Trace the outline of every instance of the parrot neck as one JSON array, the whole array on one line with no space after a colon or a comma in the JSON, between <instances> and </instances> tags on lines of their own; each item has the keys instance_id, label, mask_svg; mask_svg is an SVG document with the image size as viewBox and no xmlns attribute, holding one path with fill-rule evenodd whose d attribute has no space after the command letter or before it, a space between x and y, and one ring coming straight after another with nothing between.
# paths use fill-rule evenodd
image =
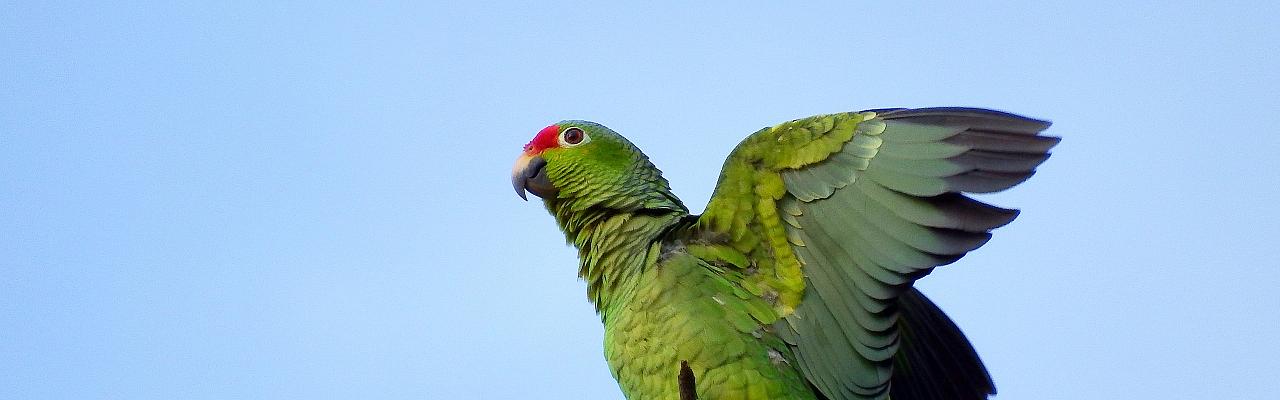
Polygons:
<instances>
[{"instance_id":1,"label":"parrot neck","mask_svg":"<svg viewBox=\"0 0 1280 400\"><path fill-rule=\"evenodd\" d=\"M689 214L682 204L658 208L645 208L628 211L595 207L580 209L570 201L547 202L547 206L566 235L567 241L579 249L579 275L587 284L587 295L604 321L608 319L609 310L614 308L643 271L656 260L660 250L661 238Z\"/></svg>"}]
</instances>

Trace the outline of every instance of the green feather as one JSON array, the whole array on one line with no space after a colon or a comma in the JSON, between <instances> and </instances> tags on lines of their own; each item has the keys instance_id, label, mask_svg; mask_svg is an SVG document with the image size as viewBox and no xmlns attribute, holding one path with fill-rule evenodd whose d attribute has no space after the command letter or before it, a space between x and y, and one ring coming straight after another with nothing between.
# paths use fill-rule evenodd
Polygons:
<instances>
[{"instance_id":1,"label":"green feather","mask_svg":"<svg viewBox=\"0 0 1280 400\"><path fill-rule=\"evenodd\" d=\"M546 178L558 191L544 202L579 255L579 274L605 326L605 358L628 399L680 399L681 381L703 399L982 399L995 390L983 366L958 329L930 302L911 287L915 280L985 244L990 230L1010 222L1018 211L989 206L963 194L1004 190L1029 178L1059 139L1038 135L1049 123L994 111L960 108L877 110L816 116L761 129L738 144L725 164L713 196L702 216L691 216L656 167L629 141L602 125L584 121L563 121L557 126L582 128L587 139L578 144L543 150Z\"/></svg>"}]
</instances>

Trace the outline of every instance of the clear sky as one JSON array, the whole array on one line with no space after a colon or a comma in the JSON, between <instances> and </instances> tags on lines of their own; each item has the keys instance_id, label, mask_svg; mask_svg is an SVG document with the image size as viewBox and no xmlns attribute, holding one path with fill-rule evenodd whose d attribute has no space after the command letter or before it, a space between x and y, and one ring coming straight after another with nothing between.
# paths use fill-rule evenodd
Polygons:
<instances>
[{"instance_id":1,"label":"clear sky","mask_svg":"<svg viewBox=\"0 0 1280 400\"><path fill-rule=\"evenodd\" d=\"M693 210L704 207L724 156L741 138L760 127L812 114L884 107L957 105L991 107L1055 121L1051 133L1065 138L1040 173L1024 186L983 199L1025 211L986 247L922 280L921 287L969 334L1006 399L1270 399L1280 390L1280 270L1277 260L1280 129L1280 6L1275 2L968 2L842 5L649 4L641 6L511 3L442 5L242 4L0 2L0 399L621 399L602 359L601 327L577 278L574 254L539 203L519 201L509 186L508 172L522 145L540 128L561 119L595 119L626 135L648 153Z\"/></svg>"}]
</instances>

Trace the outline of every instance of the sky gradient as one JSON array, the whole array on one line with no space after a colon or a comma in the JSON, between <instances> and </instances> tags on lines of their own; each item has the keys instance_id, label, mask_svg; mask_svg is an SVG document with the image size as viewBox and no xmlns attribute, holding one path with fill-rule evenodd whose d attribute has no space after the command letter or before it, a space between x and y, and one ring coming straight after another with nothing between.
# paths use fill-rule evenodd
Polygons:
<instances>
[{"instance_id":1,"label":"sky gradient","mask_svg":"<svg viewBox=\"0 0 1280 400\"><path fill-rule=\"evenodd\" d=\"M1003 399L1266 399L1280 391L1280 274L1274 253L1279 232L1280 32L1276 2L1113 2L856 5L651 4L640 6L502 3L456 5L226 2L216 5L168 2L115 4L0 1L0 399L622 399L602 359L601 327L576 276L575 255L538 201L521 202L509 187L508 170L523 145L544 125L567 118L605 123L644 149L693 211L704 208L724 157L739 140L761 127L814 114L886 107L980 106L1051 120L1062 142L1037 176L1013 190L981 199L1024 212L983 248L925 278L919 286L963 328L987 364Z\"/></svg>"}]
</instances>

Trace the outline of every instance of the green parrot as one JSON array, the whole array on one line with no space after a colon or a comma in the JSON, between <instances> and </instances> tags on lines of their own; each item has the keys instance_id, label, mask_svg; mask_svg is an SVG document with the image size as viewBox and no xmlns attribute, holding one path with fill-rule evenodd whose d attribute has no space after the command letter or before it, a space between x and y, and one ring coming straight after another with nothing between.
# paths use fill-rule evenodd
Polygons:
<instances>
[{"instance_id":1,"label":"green parrot","mask_svg":"<svg viewBox=\"0 0 1280 400\"><path fill-rule=\"evenodd\" d=\"M963 195L1001 191L1027 180L1060 139L1039 134L1051 123L1002 112L970 108L873 109L803 118L759 130L739 143L725 162L712 197L702 215L691 215L647 156L620 134L594 122L571 120L545 127L525 146L511 173L515 191L524 199L526 191L540 197L580 257L578 273L604 326L604 353L612 373L627 399L895 399L983 399L996 392L993 382L969 341L947 316L912 285L918 279L986 243L991 230L1011 222L1019 211L991 206Z\"/></svg>"}]
</instances>

